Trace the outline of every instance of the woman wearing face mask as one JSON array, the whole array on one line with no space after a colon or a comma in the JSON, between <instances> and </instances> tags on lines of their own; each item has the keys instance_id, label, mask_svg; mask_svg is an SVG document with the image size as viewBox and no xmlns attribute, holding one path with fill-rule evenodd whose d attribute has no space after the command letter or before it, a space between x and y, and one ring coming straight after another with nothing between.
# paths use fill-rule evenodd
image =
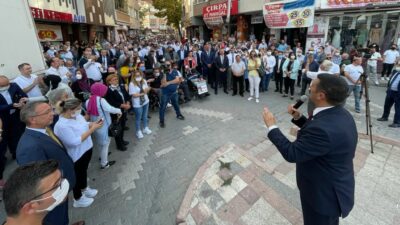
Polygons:
<instances>
[{"instance_id":1,"label":"woman wearing face mask","mask_svg":"<svg viewBox=\"0 0 400 225\"><path fill-rule=\"evenodd\" d=\"M260 76L263 74L259 74L258 69L259 69L261 65L261 61L259 57L257 57L256 53L253 49L250 53L250 56L248 62L248 68L249 72L248 76L250 85L250 96L248 99L250 102L255 96L256 100L256 103L259 103L259 85L261 80Z\"/></svg>"},{"instance_id":2,"label":"woman wearing face mask","mask_svg":"<svg viewBox=\"0 0 400 225\"><path fill-rule=\"evenodd\" d=\"M114 114L111 115L112 121L117 121L123 129L119 134L115 136L115 140L116 144L118 150L123 151L127 150L126 146L130 143L124 140L124 131L126 127L127 111L131 108L130 101L130 97L126 90L125 91L124 85L120 85L118 77L115 73L107 76L106 81L109 86L107 93L105 98L110 105L116 108L120 108L122 112L121 118Z\"/></svg>"},{"instance_id":3,"label":"woman wearing face mask","mask_svg":"<svg viewBox=\"0 0 400 225\"><path fill-rule=\"evenodd\" d=\"M143 73L139 71L135 71L133 76L129 85L129 94L132 98L133 106L135 113L135 119L136 135L138 139L144 138L143 133L148 135L152 133L148 126L148 117L149 99L147 94L151 88L147 84L146 80L142 76ZM141 121L143 121L143 126L144 128L142 133L141 126Z\"/></svg>"},{"instance_id":4,"label":"woman wearing face mask","mask_svg":"<svg viewBox=\"0 0 400 225\"><path fill-rule=\"evenodd\" d=\"M290 88L291 99L294 99L294 88L298 73L298 72L301 68L300 64L298 60L296 60L296 56L293 52L289 54L289 60L286 60L283 66L284 78L285 92L286 93L281 96L286 97L288 96L288 94Z\"/></svg>"},{"instance_id":5,"label":"woman wearing face mask","mask_svg":"<svg viewBox=\"0 0 400 225\"><path fill-rule=\"evenodd\" d=\"M76 81L75 81L71 84L71 88L73 92L75 97L83 102L87 100L89 98L90 94L90 87L93 83L92 81L87 78L85 70L81 69L76 72Z\"/></svg>"},{"instance_id":6,"label":"woman wearing face mask","mask_svg":"<svg viewBox=\"0 0 400 225\"><path fill-rule=\"evenodd\" d=\"M104 122L104 126L94 132L94 142L96 149L100 151L100 157L101 169L106 169L115 164L115 161L108 161L108 153L110 141L110 138L108 134L108 128L111 124L111 118L110 113L115 114L122 115L121 109L113 107L103 98L107 94L108 87L101 83L96 83L91 86L91 97L86 102L87 113L88 113L90 117L90 121L95 122L101 120Z\"/></svg>"},{"instance_id":7,"label":"woman wearing face mask","mask_svg":"<svg viewBox=\"0 0 400 225\"><path fill-rule=\"evenodd\" d=\"M82 110L81 107L82 103L79 99L71 98L59 103L58 108L61 113L59 119L54 128L54 132L66 148L68 154L74 162L74 168L76 176L76 183L73 189L74 198L73 205L75 207L88 207L93 203L94 199L98 192L96 189L89 188L87 181L87 173L88 167L92 154L93 143L90 135L103 126L103 121L99 121L88 123L81 114Z\"/></svg>"}]
</instances>

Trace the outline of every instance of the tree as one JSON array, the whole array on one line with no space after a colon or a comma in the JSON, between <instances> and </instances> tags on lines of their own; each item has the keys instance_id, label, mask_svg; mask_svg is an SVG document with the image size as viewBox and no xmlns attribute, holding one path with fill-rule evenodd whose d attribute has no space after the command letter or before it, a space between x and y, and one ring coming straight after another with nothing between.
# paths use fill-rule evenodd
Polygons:
<instances>
[{"instance_id":1,"label":"tree","mask_svg":"<svg viewBox=\"0 0 400 225\"><path fill-rule=\"evenodd\" d=\"M179 30L178 31L181 38L182 37L181 30L182 9L182 0L153 0L153 7L159 11L154 15L161 18L166 18L167 22L167 25L174 27Z\"/></svg>"}]
</instances>

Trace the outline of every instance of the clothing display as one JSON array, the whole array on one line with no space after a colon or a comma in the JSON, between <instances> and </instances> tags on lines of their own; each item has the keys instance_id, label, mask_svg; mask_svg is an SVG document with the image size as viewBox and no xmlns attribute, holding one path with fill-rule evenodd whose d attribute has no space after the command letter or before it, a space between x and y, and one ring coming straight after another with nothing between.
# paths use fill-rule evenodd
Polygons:
<instances>
[{"instance_id":1,"label":"clothing display","mask_svg":"<svg viewBox=\"0 0 400 225\"><path fill-rule=\"evenodd\" d=\"M337 49L341 48L340 47L340 43L341 31L340 29L335 29L333 30L334 32L332 40L332 45Z\"/></svg>"},{"instance_id":2,"label":"clothing display","mask_svg":"<svg viewBox=\"0 0 400 225\"><path fill-rule=\"evenodd\" d=\"M368 30L364 28L362 28L358 30L357 39L356 38L357 42L357 46L360 46L365 47L367 43L368 34Z\"/></svg>"},{"instance_id":3,"label":"clothing display","mask_svg":"<svg viewBox=\"0 0 400 225\"><path fill-rule=\"evenodd\" d=\"M395 36L396 30L396 29L393 24L390 29L390 30L387 31L386 35L385 35L381 45L381 49L382 51L386 51L388 48L389 50L389 48L392 43Z\"/></svg>"},{"instance_id":4,"label":"clothing display","mask_svg":"<svg viewBox=\"0 0 400 225\"><path fill-rule=\"evenodd\" d=\"M381 33L381 28L378 28L374 27L376 28L371 28L370 33L369 31L369 36L370 44L374 43L379 44Z\"/></svg>"}]
</instances>

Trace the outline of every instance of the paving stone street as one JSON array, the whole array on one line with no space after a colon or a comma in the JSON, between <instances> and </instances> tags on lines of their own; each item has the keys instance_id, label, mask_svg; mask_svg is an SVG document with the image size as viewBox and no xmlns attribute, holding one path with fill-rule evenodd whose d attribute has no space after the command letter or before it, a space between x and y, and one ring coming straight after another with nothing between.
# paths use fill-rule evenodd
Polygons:
<instances>
[{"instance_id":1,"label":"paving stone street","mask_svg":"<svg viewBox=\"0 0 400 225\"><path fill-rule=\"evenodd\" d=\"M172 225L178 222L189 224L233 224L244 225L267 224L302 224L300 201L295 181L295 165L286 163L277 150L272 147L266 136L266 131L262 119L262 108L267 105L277 118L278 125L292 140L290 117L286 112L287 104L294 102L273 92L272 83L269 92L261 93L259 105L246 99L248 94L244 97L227 95L222 92L218 95L211 94L207 99L195 100L181 106L182 113L187 118L183 121L177 120L173 109L169 107L166 117L166 128L158 128L158 112L151 112L150 127L153 133L138 141L134 134L134 118L129 116L128 124L130 128L125 138L133 143L126 152L117 151L112 140L110 160L116 160L117 164L104 171L99 169L98 154L94 153L89 170L90 186L100 190L92 206L82 209L71 208L72 197L70 194L70 222L85 219L87 225ZM400 148L396 143L375 140L375 154L370 154L369 140L364 137L360 139L355 161L356 176L356 203L355 207L343 224L400 224L400 178L399 172ZM389 122L379 122L375 120L381 116L385 94L385 87L370 87L373 134L400 141L400 129L389 128L394 111L390 115ZM218 165L216 160L223 156L230 158L229 162L235 162L231 168L235 177L229 190L217 190L220 182L216 169ZM359 133L365 133L366 128L364 99L362 102L362 112L358 114L354 113L354 98L350 96L345 107L351 111L356 121ZM195 200L187 195L187 189L193 187L193 193L205 191L214 197L208 196ZM216 199L211 205L217 213L203 214L206 197ZM16 167L15 162L10 162L6 169L6 176ZM203 168L203 180L196 180L199 168ZM233 201L240 207L231 210L228 203ZM4 210L0 209L0 218L5 218ZM202 220L206 214L213 219ZM185 201L190 202L183 210ZM196 181L200 186L194 189Z\"/></svg>"}]
</instances>

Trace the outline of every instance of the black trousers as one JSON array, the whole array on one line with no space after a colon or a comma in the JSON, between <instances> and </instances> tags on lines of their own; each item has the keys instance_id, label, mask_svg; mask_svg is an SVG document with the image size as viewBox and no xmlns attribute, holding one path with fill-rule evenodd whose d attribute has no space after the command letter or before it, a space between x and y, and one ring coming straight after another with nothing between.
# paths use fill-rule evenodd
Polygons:
<instances>
[{"instance_id":1,"label":"black trousers","mask_svg":"<svg viewBox=\"0 0 400 225\"><path fill-rule=\"evenodd\" d=\"M278 73L278 71L275 76L275 80L276 90L278 90L281 94L282 92L283 82L283 78L282 73Z\"/></svg>"},{"instance_id":2,"label":"black trousers","mask_svg":"<svg viewBox=\"0 0 400 225\"><path fill-rule=\"evenodd\" d=\"M302 82L301 95L304 95L306 91L308 85L310 85L310 84L312 80L312 79L309 78L305 75L303 75L302 78Z\"/></svg>"},{"instance_id":3,"label":"black trousers","mask_svg":"<svg viewBox=\"0 0 400 225\"><path fill-rule=\"evenodd\" d=\"M227 72L222 72L218 71L217 76L214 82L215 94L219 93L218 92L219 83L220 84L224 85L223 86L223 90L226 91L227 91Z\"/></svg>"},{"instance_id":4,"label":"black trousers","mask_svg":"<svg viewBox=\"0 0 400 225\"><path fill-rule=\"evenodd\" d=\"M123 112L121 118L119 120L120 125L121 123L122 130L119 135L116 135L114 139L115 139L116 145L118 149L122 149L124 146L123 141L124 143L124 128L126 125L127 116L127 112ZM111 115L114 122L117 118L117 115L113 114L112 115Z\"/></svg>"},{"instance_id":5,"label":"black trousers","mask_svg":"<svg viewBox=\"0 0 400 225\"><path fill-rule=\"evenodd\" d=\"M74 189L73 187L73 191L74 199L76 200L80 199L82 195L82 189L85 189L87 186L87 174L88 166L92 156L92 149L90 149L83 154L81 158L77 160L74 164L74 168L76 177L76 183Z\"/></svg>"},{"instance_id":6,"label":"black trousers","mask_svg":"<svg viewBox=\"0 0 400 225\"><path fill-rule=\"evenodd\" d=\"M294 80L289 77L285 77L284 79L285 87L285 94L288 94L289 92L289 88L290 90L290 95L293 96L294 96L294 88L296 80Z\"/></svg>"},{"instance_id":7,"label":"black trousers","mask_svg":"<svg viewBox=\"0 0 400 225\"><path fill-rule=\"evenodd\" d=\"M393 121L393 123L398 124L400 124L400 93L397 91L387 90L387 94L385 100L384 107L384 111L382 117L383 118L388 118L392 107L394 104L395 109L395 113Z\"/></svg>"},{"instance_id":8,"label":"black trousers","mask_svg":"<svg viewBox=\"0 0 400 225\"><path fill-rule=\"evenodd\" d=\"M233 94L237 94L237 88L239 84L239 94L243 94L244 92L244 76L237 77L237 76L232 75Z\"/></svg>"},{"instance_id":9,"label":"black trousers","mask_svg":"<svg viewBox=\"0 0 400 225\"><path fill-rule=\"evenodd\" d=\"M300 87L301 86L302 76L302 71L300 70L298 71L297 82L297 86Z\"/></svg>"},{"instance_id":10,"label":"black trousers","mask_svg":"<svg viewBox=\"0 0 400 225\"><path fill-rule=\"evenodd\" d=\"M311 206L302 199L301 203L303 215L304 225L339 225L339 216L328 216L320 214L314 210Z\"/></svg>"},{"instance_id":11,"label":"black trousers","mask_svg":"<svg viewBox=\"0 0 400 225\"><path fill-rule=\"evenodd\" d=\"M248 92L250 92L249 87L250 87L249 83L249 79L245 79L245 90Z\"/></svg>"},{"instance_id":12,"label":"black trousers","mask_svg":"<svg viewBox=\"0 0 400 225\"><path fill-rule=\"evenodd\" d=\"M383 63L383 67L381 75L383 78L385 75L386 74L388 78L390 77L392 70L394 66L394 64L391 64Z\"/></svg>"}]
</instances>

